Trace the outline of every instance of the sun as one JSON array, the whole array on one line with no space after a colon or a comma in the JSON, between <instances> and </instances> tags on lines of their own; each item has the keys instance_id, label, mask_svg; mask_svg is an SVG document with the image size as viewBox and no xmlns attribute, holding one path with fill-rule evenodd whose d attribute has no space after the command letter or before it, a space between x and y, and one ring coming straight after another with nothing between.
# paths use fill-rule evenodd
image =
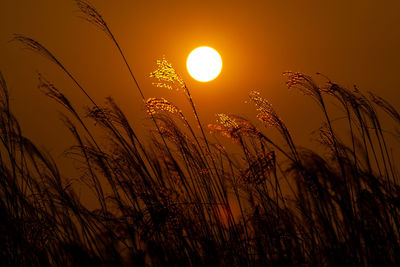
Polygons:
<instances>
[{"instance_id":1,"label":"sun","mask_svg":"<svg viewBox=\"0 0 400 267\"><path fill-rule=\"evenodd\" d=\"M201 82L208 82L216 78L220 74L222 67L222 61L221 57L218 52L214 49L206 46L202 46L195 49L190 53L187 59L187 68L190 75L195 79Z\"/></svg>"}]
</instances>

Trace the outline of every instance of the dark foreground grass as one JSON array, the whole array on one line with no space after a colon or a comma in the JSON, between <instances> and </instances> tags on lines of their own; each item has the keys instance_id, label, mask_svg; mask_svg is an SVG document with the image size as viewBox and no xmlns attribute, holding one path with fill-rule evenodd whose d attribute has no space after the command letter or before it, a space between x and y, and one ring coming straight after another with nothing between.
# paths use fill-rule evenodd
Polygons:
<instances>
[{"instance_id":1,"label":"dark foreground grass","mask_svg":"<svg viewBox=\"0 0 400 267\"><path fill-rule=\"evenodd\" d=\"M344 88L328 80L321 86L310 77L299 73L287 73L289 87L297 88L316 101L324 118L321 124L319 140L324 152L318 152L296 145L291 133L269 103L256 91L248 95L258 111L257 119L265 126L276 129L282 139L273 140L248 120L234 115L218 114L218 123L207 126L210 132L228 137L242 151L240 156L233 156L220 145L210 141L197 113L190 91L166 60L159 61L157 70L151 74L157 81L156 86L181 89L193 109L195 120L194 126L177 107L162 98L146 98L130 70L132 78L139 90L154 126L151 143L141 140L123 113L110 97L104 107L97 105L75 78L52 53L34 40L18 35L15 40L51 59L70 77L93 104L84 116L78 114L72 103L52 84L43 77L39 77L41 90L65 107L64 123L77 141L68 152L80 162L81 181L72 183L60 173L54 160L23 136L17 120L11 112L6 81L0 74L0 135L1 139L0 182L0 263L10 266L85 266L96 265L119 266L123 265L146 266L299 266L303 265L350 266L395 266L400 264L400 198L399 175L393 155L393 145L399 141L398 132L391 134L383 130L381 115L389 115L395 128L399 125L400 115L388 102L378 96ZM121 54L124 64L131 70L115 38L98 12L84 1L76 1L87 18L108 34ZM76 187L88 187L97 201L97 209L90 209L81 202L75 191ZM98 142L85 123L93 119L108 137L108 144ZM335 102L345 124L339 127L333 122L325 101Z\"/></svg>"}]
</instances>

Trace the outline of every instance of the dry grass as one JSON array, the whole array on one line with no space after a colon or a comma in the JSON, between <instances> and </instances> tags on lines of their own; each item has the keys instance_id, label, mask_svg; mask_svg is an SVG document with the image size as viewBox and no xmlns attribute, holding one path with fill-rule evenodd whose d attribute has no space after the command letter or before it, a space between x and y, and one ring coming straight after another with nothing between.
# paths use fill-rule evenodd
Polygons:
<instances>
[{"instance_id":1,"label":"dry grass","mask_svg":"<svg viewBox=\"0 0 400 267\"><path fill-rule=\"evenodd\" d=\"M16 36L16 40L55 62L93 103L83 117L57 87L40 75L40 90L65 107L66 114L63 118L65 124L77 141L68 152L81 163L82 181L73 183L62 177L53 159L41 151L23 135L16 119L11 113L6 81L0 73L0 136L1 140L0 181L0 251L3 264L10 266L30 265L39 266L53 265L82 266L94 265L181 266L261 266L270 265L395 266L400 264L400 195L399 176L388 141L399 141L398 135L386 133L383 129L380 110L387 113L397 128L399 124L399 113L385 100L373 94L366 96L358 90L348 90L328 80L320 86L309 76L299 73L288 73L288 86L297 88L315 100L324 116L320 131L320 143L328 153L322 154L300 147L293 142L292 134L272 107L258 92L251 92L249 96L258 112L257 118L267 127L276 129L282 138L273 141L251 122L241 117L227 114L218 114L218 123L207 126L211 132L231 139L242 151L240 157L234 157L218 144L209 141L199 117L188 87L165 59L159 62L158 69L151 75L158 80L154 85L182 90L193 110L195 125L191 124L179 108L163 98L145 98L113 34L99 13L88 2L76 0L86 19L100 27L116 45L143 99L148 114L154 123L155 130L150 130L153 143L143 143L125 116L112 99L107 99L107 106L99 106L59 60L38 42L20 35ZM74 190L75 186L88 187L98 202L98 209L90 210L81 203ZM348 128L335 127L325 101L335 101L343 111ZM89 120L94 120L100 129L109 136L109 144L99 144L86 125ZM349 131L348 141L342 141L338 135Z\"/></svg>"}]
</instances>

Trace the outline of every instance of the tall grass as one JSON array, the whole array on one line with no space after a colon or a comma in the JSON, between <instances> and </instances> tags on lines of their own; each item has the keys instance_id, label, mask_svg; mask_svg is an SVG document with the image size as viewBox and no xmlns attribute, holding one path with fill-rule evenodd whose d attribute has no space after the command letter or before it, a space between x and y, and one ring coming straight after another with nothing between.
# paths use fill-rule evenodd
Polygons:
<instances>
[{"instance_id":1,"label":"tall grass","mask_svg":"<svg viewBox=\"0 0 400 267\"><path fill-rule=\"evenodd\" d=\"M400 261L400 239L399 232L400 198L399 175L390 145L392 141L399 141L398 135L385 132L381 117L385 112L398 128L400 115L387 101L373 94L365 95L357 89L349 90L327 79L321 86L312 77L299 73L287 72L288 87L295 88L315 100L324 118L321 124L319 140L325 152L318 152L299 146L294 140L291 132L268 101L258 92L251 92L248 97L258 112L259 125L275 129L280 139L275 141L253 122L235 115L218 113L216 123L207 126L211 134L224 136L240 149L241 155L235 156L217 143L213 143L200 119L189 88L165 59L159 61L156 70L150 75L156 79L155 85L181 90L192 108L195 123L175 105L162 98L146 98L137 81L116 39L100 14L88 2L76 0L85 18L102 29L116 46L144 102L145 109L154 123L154 129L149 129L152 143L143 142L122 111L112 99L108 97L106 106L99 106L74 77L52 53L36 41L21 35L15 37L18 42L50 59L75 82L77 88L90 99L92 105L83 116L56 86L40 75L38 88L65 108L64 123L76 141L67 152L80 163L81 182L73 182L62 175L51 157L40 150L24 135L11 111L6 81L0 73L0 136L1 140L0 181L0 251L3 264L11 266L30 265L65 265L69 266L108 265L163 266L167 265L194 266L332 265L337 266L398 265ZM76 195L75 187L87 187L97 202L97 209L87 208ZM86 125L91 119L108 137L108 143L99 142ZM347 125L336 126L327 103L335 102Z\"/></svg>"}]
</instances>

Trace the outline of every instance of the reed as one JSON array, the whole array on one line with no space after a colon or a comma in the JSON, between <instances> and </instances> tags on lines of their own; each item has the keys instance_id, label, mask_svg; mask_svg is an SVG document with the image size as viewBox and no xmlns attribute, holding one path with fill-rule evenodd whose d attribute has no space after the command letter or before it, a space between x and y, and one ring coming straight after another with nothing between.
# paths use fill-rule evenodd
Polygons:
<instances>
[{"instance_id":1,"label":"reed","mask_svg":"<svg viewBox=\"0 0 400 267\"><path fill-rule=\"evenodd\" d=\"M365 94L356 88L349 90L327 79L320 85L312 77L301 73L287 72L288 87L297 89L315 101L323 117L319 131L319 146L325 149L323 153L299 146L295 141L296 133L290 131L271 104L258 92L250 92L249 98L258 112L257 118L262 127L275 129L280 136L272 138L248 119L230 114L218 114L216 122L204 127L187 86L166 59L158 60L157 69L150 74L156 81L155 86L182 90L192 108L192 113L186 114L165 98L146 98L135 78L133 72L109 27L96 9L86 1L76 0L84 17L105 32L117 47L144 102L144 109L154 123L154 129L148 129L152 142L146 142L141 139L125 115L112 98L108 98L104 106L99 106L74 77L51 52L37 41L21 35L16 35L15 40L53 61L92 102L86 113L81 115L58 87L39 74L39 88L49 97L64 107L63 121L75 140L66 154L79 162L82 180L74 181L64 176L51 156L38 149L23 133L11 110L6 79L0 74L0 241L1 262L8 266L48 266L52 265L73 266L103 265L108 266L205 266L336 265L351 266L396 266L400 264L400 194L399 175L390 144L400 141L399 134L386 132L381 116L387 114L395 128L399 126L400 115L390 103L375 94ZM90 209L81 202L76 192L77 187L86 188L98 202L96 209ZM234 155L219 144L211 141L210 135L231 139L241 155ZM92 121L108 138L106 143L98 141L86 125ZM336 126L331 106L339 109L347 125Z\"/></svg>"}]
</instances>

